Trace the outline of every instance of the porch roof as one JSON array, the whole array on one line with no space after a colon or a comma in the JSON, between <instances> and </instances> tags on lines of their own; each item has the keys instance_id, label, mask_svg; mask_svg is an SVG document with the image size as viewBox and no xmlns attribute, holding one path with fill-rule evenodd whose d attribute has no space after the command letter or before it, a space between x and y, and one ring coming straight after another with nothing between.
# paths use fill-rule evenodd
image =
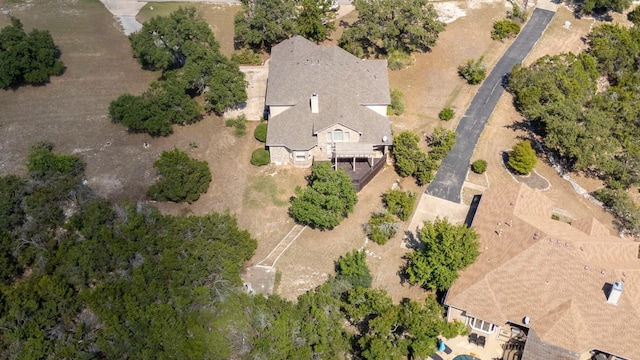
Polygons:
<instances>
[{"instance_id":1,"label":"porch roof","mask_svg":"<svg viewBox=\"0 0 640 360\"><path fill-rule=\"evenodd\" d=\"M336 143L334 153L335 157L339 158L360 157L364 157L369 158L375 156L374 144L359 143L351 142L347 142L343 143Z\"/></svg>"}]
</instances>

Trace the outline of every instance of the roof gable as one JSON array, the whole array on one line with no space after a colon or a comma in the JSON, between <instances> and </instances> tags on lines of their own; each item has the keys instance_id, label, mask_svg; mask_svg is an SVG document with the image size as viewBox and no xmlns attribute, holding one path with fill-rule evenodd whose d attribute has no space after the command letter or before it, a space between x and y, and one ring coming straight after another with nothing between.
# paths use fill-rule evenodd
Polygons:
<instances>
[{"instance_id":1,"label":"roof gable","mask_svg":"<svg viewBox=\"0 0 640 360\"><path fill-rule=\"evenodd\" d=\"M297 35L273 47L269 64L269 76L267 85L266 106L294 105L270 118L266 146L284 146L292 150L307 150L316 145L318 132L338 124L359 133L359 142L375 145L390 145L392 136L389 118L370 109L366 105L388 105L390 100L386 60L361 60L336 46L326 47L316 45ZM312 93L316 95L320 110L316 113L311 112L310 102Z\"/></svg>"}]
</instances>

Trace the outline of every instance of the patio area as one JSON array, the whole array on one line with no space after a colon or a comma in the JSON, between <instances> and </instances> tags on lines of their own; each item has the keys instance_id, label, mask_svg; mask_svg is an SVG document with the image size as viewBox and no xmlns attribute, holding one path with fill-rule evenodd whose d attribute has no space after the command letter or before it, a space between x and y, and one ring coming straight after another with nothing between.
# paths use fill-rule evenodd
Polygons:
<instances>
[{"instance_id":1,"label":"patio area","mask_svg":"<svg viewBox=\"0 0 640 360\"><path fill-rule=\"evenodd\" d=\"M469 336L459 336L445 341L446 345L452 350L449 354L439 351L432 355L431 355L430 359L435 360L453 360L456 356L463 355L468 355L483 360L487 360L502 359L503 351L502 345L506 342L498 340L496 334L491 335L485 335L486 341L484 347L469 342Z\"/></svg>"},{"instance_id":2,"label":"patio area","mask_svg":"<svg viewBox=\"0 0 640 360\"><path fill-rule=\"evenodd\" d=\"M461 336L451 339L445 340L447 351L438 351L430 357L433 360L456 360L456 356L460 356L459 359L464 355L483 360L520 360L527 338L527 331L519 327L508 324L499 328L492 334L473 332L469 335Z\"/></svg>"}]
</instances>

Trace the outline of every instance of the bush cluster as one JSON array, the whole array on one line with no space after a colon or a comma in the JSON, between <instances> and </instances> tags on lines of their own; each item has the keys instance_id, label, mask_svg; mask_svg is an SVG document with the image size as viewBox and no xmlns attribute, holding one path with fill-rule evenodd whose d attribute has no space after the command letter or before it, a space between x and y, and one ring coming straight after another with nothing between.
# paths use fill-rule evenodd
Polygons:
<instances>
[{"instance_id":1,"label":"bush cluster","mask_svg":"<svg viewBox=\"0 0 640 360\"><path fill-rule=\"evenodd\" d=\"M509 167L519 174L527 174L531 172L535 166L537 162L536 154L529 141L523 140L514 145L513 150L509 154L508 159L508 163Z\"/></svg>"},{"instance_id":2,"label":"bush cluster","mask_svg":"<svg viewBox=\"0 0 640 360\"><path fill-rule=\"evenodd\" d=\"M404 96L402 92L398 89L391 89L390 93L391 103L387 111L387 115L400 115L404 113L405 107Z\"/></svg>"},{"instance_id":3,"label":"bush cluster","mask_svg":"<svg viewBox=\"0 0 640 360\"><path fill-rule=\"evenodd\" d=\"M488 164L487 163L485 160L481 159L474 161L471 166L472 170L473 171L478 174L483 174L487 169Z\"/></svg>"},{"instance_id":4,"label":"bush cluster","mask_svg":"<svg viewBox=\"0 0 640 360\"><path fill-rule=\"evenodd\" d=\"M259 54L253 50L246 48L248 49L243 49L236 51L232 54L230 60L237 64L246 65L262 65L262 60Z\"/></svg>"},{"instance_id":5,"label":"bush cluster","mask_svg":"<svg viewBox=\"0 0 640 360\"><path fill-rule=\"evenodd\" d=\"M389 51L387 59L388 63L388 67L392 70L400 70L405 68L414 64L414 58L410 54L397 50Z\"/></svg>"},{"instance_id":6,"label":"bush cluster","mask_svg":"<svg viewBox=\"0 0 640 360\"><path fill-rule=\"evenodd\" d=\"M237 137L242 136L246 134L246 124L247 120L246 116L243 114L236 117L227 119L224 124L228 127L234 127L234 135L239 136Z\"/></svg>"},{"instance_id":7,"label":"bush cluster","mask_svg":"<svg viewBox=\"0 0 640 360\"><path fill-rule=\"evenodd\" d=\"M254 135L255 139L263 143L266 142L266 141L268 126L266 122L261 122L256 128L254 131Z\"/></svg>"},{"instance_id":8,"label":"bush cluster","mask_svg":"<svg viewBox=\"0 0 640 360\"><path fill-rule=\"evenodd\" d=\"M493 29L491 34L492 40L502 40L506 38L514 37L518 35L521 29L520 24L515 21L508 19L502 19L504 20L495 21L493 25Z\"/></svg>"},{"instance_id":9,"label":"bush cluster","mask_svg":"<svg viewBox=\"0 0 640 360\"><path fill-rule=\"evenodd\" d=\"M409 131L404 131L394 138L394 145L392 152L395 162L395 168L399 175L403 177L412 176L416 179L417 184L421 186L426 184L433 180L435 171L439 168L439 163L455 145L456 133L437 126L429 140L428 138L431 149L428 154L422 151L418 145L419 137L415 134Z\"/></svg>"},{"instance_id":10,"label":"bush cluster","mask_svg":"<svg viewBox=\"0 0 640 360\"><path fill-rule=\"evenodd\" d=\"M468 59L466 63L458 67L458 72L461 77L465 79L468 83L472 85L476 85L483 81L486 77L487 73L487 69L483 57L480 57L478 60Z\"/></svg>"},{"instance_id":11,"label":"bush cluster","mask_svg":"<svg viewBox=\"0 0 640 360\"><path fill-rule=\"evenodd\" d=\"M147 194L151 199L159 201L186 202L190 203L199 199L201 193L205 193L208 189L211 178L211 173L207 162L192 159L184 152L175 149L169 152L164 151L159 159L154 164L161 178L158 182L148 188Z\"/></svg>"},{"instance_id":12,"label":"bush cluster","mask_svg":"<svg viewBox=\"0 0 640 360\"><path fill-rule=\"evenodd\" d=\"M445 121L451 120L455 115L455 111L451 108L450 107L446 107L441 110L438 115L439 119Z\"/></svg>"}]
</instances>

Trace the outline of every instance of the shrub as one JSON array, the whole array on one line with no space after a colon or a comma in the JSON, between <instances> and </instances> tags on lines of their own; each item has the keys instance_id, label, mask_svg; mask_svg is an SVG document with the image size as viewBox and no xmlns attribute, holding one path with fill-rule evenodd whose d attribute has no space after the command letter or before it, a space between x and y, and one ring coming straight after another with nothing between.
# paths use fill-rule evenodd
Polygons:
<instances>
[{"instance_id":1,"label":"shrub","mask_svg":"<svg viewBox=\"0 0 640 360\"><path fill-rule=\"evenodd\" d=\"M209 186L211 179L211 173L207 162L191 159L183 152L176 149L170 152L164 151L159 159L153 164L158 171L162 179L148 188L147 194L151 199L159 201L185 202L192 202L198 200L200 194L206 192Z\"/></svg>"},{"instance_id":2,"label":"shrub","mask_svg":"<svg viewBox=\"0 0 640 360\"><path fill-rule=\"evenodd\" d=\"M386 207L389 212L395 215L400 219L404 221L408 220L413 211L416 199L416 195L410 192L406 192L399 190L392 190L382 196L382 200Z\"/></svg>"},{"instance_id":3,"label":"shrub","mask_svg":"<svg viewBox=\"0 0 640 360\"><path fill-rule=\"evenodd\" d=\"M474 85L478 84L486 78L486 65L484 61L482 56L478 60L468 59L466 63L458 67L458 71L459 75L465 79L468 83Z\"/></svg>"},{"instance_id":4,"label":"shrub","mask_svg":"<svg viewBox=\"0 0 640 360\"><path fill-rule=\"evenodd\" d=\"M509 154L508 161L508 165L516 172L520 174L527 174L531 172L535 166L537 162L536 154L529 141L524 140L517 143Z\"/></svg>"},{"instance_id":5,"label":"shrub","mask_svg":"<svg viewBox=\"0 0 640 360\"><path fill-rule=\"evenodd\" d=\"M478 174L483 174L487 169L488 164L487 163L485 160L480 159L473 162L471 166L472 170L473 171Z\"/></svg>"},{"instance_id":6,"label":"shrub","mask_svg":"<svg viewBox=\"0 0 640 360\"><path fill-rule=\"evenodd\" d=\"M370 288L372 284L372 277L369 269L366 263L366 254L365 250L357 251L359 250L354 250L342 256L335 262L336 279L341 280L345 280L353 286L358 287Z\"/></svg>"},{"instance_id":7,"label":"shrub","mask_svg":"<svg viewBox=\"0 0 640 360\"><path fill-rule=\"evenodd\" d=\"M528 17L528 13L526 11L522 10L518 4L514 3L513 2L513 6L512 10L507 12L507 18L513 20L517 20L522 23L526 21Z\"/></svg>"},{"instance_id":8,"label":"shrub","mask_svg":"<svg viewBox=\"0 0 640 360\"><path fill-rule=\"evenodd\" d=\"M442 127L436 127L428 141L431 148L428 155L430 159L437 162L445 158L447 155L453 148L456 142L456 135L455 131L449 130Z\"/></svg>"},{"instance_id":9,"label":"shrub","mask_svg":"<svg viewBox=\"0 0 640 360\"><path fill-rule=\"evenodd\" d=\"M391 103L387 111L387 115L401 115L405 109L405 105L403 93L398 89L391 89L390 95L391 99Z\"/></svg>"},{"instance_id":10,"label":"shrub","mask_svg":"<svg viewBox=\"0 0 640 360\"><path fill-rule=\"evenodd\" d=\"M246 116L243 114L239 116L234 118L230 118L225 121L225 125L228 127L233 127L235 128L234 133L236 136L241 136L245 134L246 134L246 120L247 122Z\"/></svg>"},{"instance_id":11,"label":"shrub","mask_svg":"<svg viewBox=\"0 0 640 360\"><path fill-rule=\"evenodd\" d=\"M495 21L493 25L493 30L491 36L493 40L502 40L509 37L515 37L519 33L521 29L520 24L512 20L508 19L502 19L504 20Z\"/></svg>"},{"instance_id":12,"label":"shrub","mask_svg":"<svg viewBox=\"0 0 640 360\"><path fill-rule=\"evenodd\" d=\"M266 142L267 132L267 122L263 122L258 125L254 131L254 138L261 142Z\"/></svg>"},{"instance_id":13,"label":"shrub","mask_svg":"<svg viewBox=\"0 0 640 360\"><path fill-rule=\"evenodd\" d=\"M400 70L406 67L413 65L414 60L410 54L397 50L389 51L387 60L388 62L388 67L392 70Z\"/></svg>"},{"instance_id":14,"label":"shrub","mask_svg":"<svg viewBox=\"0 0 640 360\"><path fill-rule=\"evenodd\" d=\"M439 119L445 121L451 120L454 116L455 115L455 111L451 108L450 107L446 107L441 110L438 115Z\"/></svg>"},{"instance_id":15,"label":"shrub","mask_svg":"<svg viewBox=\"0 0 640 360\"><path fill-rule=\"evenodd\" d=\"M639 26L640 22L640 6L637 6L631 11L627 14L627 19L633 23L635 27Z\"/></svg>"},{"instance_id":16,"label":"shrub","mask_svg":"<svg viewBox=\"0 0 640 360\"><path fill-rule=\"evenodd\" d=\"M262 65L262 60L257 52L251 49L243 49L234 52L231 56L231 60L237 64L248 65Z\"/></svg>"},{"instance_id":17,"label":"shrub","mask_svg":"<svg viewBox=\"0 0 640 360\"><path fill-rule=\"evenodd\" d=\"M251 164L255 165L256 166L261 166L266 165L270 163L270 156L269 151L263 148L259 148L255 150L254 150L251 157Z\"/></svg>"},{"instance_id":18,"label":"shrub","mask_svg":"<svg viewBox=\"0 0 640 360\"><path fill-rule=\"evenodd\" d=\"M369 239L378 244L383 245L397 233L399 227L392 214L384 210L371 214L369 222L364 225L364 229Z\"/></svg>"}]
</instances>

